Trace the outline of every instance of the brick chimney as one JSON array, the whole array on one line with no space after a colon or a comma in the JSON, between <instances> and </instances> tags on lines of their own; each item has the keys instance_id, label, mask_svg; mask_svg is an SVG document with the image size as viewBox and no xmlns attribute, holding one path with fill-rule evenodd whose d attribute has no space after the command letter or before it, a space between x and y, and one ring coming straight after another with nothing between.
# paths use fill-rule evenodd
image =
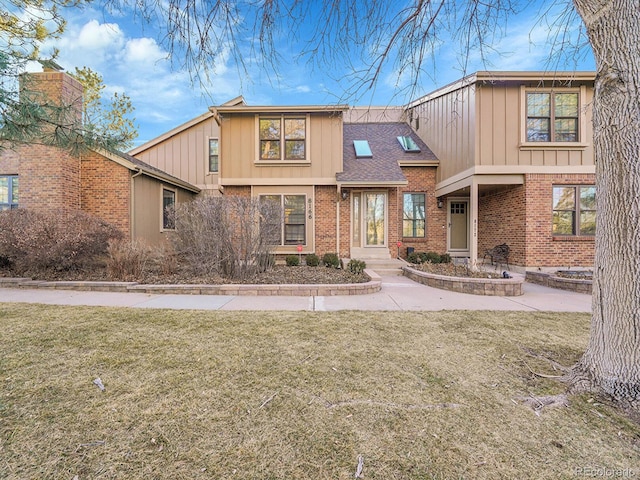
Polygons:
<instances>
[{"instance_id":1,"label":"brick chimney","mask_svg":"<svg viewBox=\"0 0 640 480\"><path fill-rule=\"evenodd\" d=\"M41 61L44 71L26 73L20 76L20 86L21 98L42 105L50 105L58 107L68 106L69 110L65 116L64 123L68 126L80 126L82 122L83 98L83 87L81 83L63 71L59 65L51 60Z\"/></svg>"},{"instance_id":2,"label":"brick chimney","mask_svg":"<svg viewBox=\"0 0 640 480\"><path fill-rule=\"evenodd\" d=\"M12 155L17 156L20 187L18 203L20 207L41 210L69 211L81 209L81 155L59 147L40 144L37 140L33 143L17 146ZM44 106L71 106L70 110L65 112L65 118L56 120L68 128L82 125L83 88L81 83L64 72L53 62L43 63L44 71L23 74L20 79L21 96ZM0 157L0 168L3 163Z\"/></svg>"}]
</instances>

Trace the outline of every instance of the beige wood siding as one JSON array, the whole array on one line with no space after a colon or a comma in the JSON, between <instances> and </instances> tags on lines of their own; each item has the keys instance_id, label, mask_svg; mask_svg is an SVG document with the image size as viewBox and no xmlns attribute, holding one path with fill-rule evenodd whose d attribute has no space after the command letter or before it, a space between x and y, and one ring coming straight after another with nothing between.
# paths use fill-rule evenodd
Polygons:
<instances>
[{"instance_id":1,"label":"beige wood siding","mask_svg":"<svg viewBox=\"0 0 640 480\"><path fill-rule=\"evenodd\" d=\"M411 125L417 128L417 132L424 141L440 160L440 167L438 171L438 182L466 170L474 165L477 146L475 122L476 109L475 100L475 86L464 87L434 98L418 105L408 113Z\"/></svg>"},{"instance_id":2,"label":"beige wood siding","mask_svg":"<svg viewBox=\"0 0 640 480\"><path fill-rule=\"evenodd\" d=\"M214 118L210 117L166 139L135 155L139 159L170 174L202 189L212 188L218 184L218 175L208 173L208 146L210 138L219 138L220 130Z\"/></svg>"},{"instance_id":3,"label":"beige wood siding","mask_svg":"<svg viewBox=\"0 0 640 480\"><path fill-rule=\"evenodd\" d=\"M143 239L150 244L158 244L166 239L166 233L162 233L162 191L163 187L176 192L176 202L179 204L194 200L195 194L144 175L133 178L133 200L132 205L133 215L133 238Z\"/></svg>"},{"instance_id":4,"label":"beige wood siding","mask_svg":"<svg viewBox=\"0 0 640 480\"><path fill-rule=\"evenodd\" d=\"M222 185L236 185L249 184L256 185L319 184L335 184L335 173L342 171L342 125L341 118L334 114L308 114L307 144L308 162L273 162L269 163L258 161L258 139L256 115L252 113L242 114L225 114L222 120L222 136L220 142L220 181Z\"/></svg>"},{"instance_id":5,"label":"beige wood siding","mask_svg":"<svg viewBox=\"0 0 640 480\"><path fill-rule=\"evenodd\" d=\"M511 172L510 167L581 167L594 165L592 140L593 136L590 107L593 96L593 87L587 84L557 87L553 89L539 87L540 81L514 82L476 83L447 91L442 94L428 97L421 103L411 108L407 113L408 120L440 160L438 183L477 166L495 167L498 172L502 167ZM525 91L579 91L580 112L579 123L579 142L564 144L526 143L526 103Z\"/></svg>"},{"instance_id":6,"label":"beige wood siding","mask_svg":"<svg viewBox=\"0 0 640 480\"><path fill-rule=\"evenodd\" d=\"M479 152L476 165L491 166L517 165L522 166L574 166L593 165L593 149L591 141L593 137L590 106L593 94L592 88L581 87L563 88L554 90L579 92L580 110L579 132L581 141L572 146L547 144L541 143L534 145L525 143L525 124L526 108L524 91L553 91L549 89L538 88L536 84L524 85L483 84L477 86L478 126Z\"/></svg>"}]
</instances>

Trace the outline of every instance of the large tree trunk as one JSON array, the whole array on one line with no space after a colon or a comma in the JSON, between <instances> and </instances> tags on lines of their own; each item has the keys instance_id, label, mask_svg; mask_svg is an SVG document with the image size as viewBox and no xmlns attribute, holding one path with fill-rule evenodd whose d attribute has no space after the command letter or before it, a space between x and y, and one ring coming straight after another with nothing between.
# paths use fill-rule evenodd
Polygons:
<instances>
[{"instance_id":1,"label":"large tree trunk","mask_svg":"<svg viewBox=\"0 0 640 480\"><path fill-rule=\"evenodd\" d=\"M597 214L596 249L594 268L593 305L590 340L586 351L575 370L575 386L596 389L622 400L640 400L640 52L640 8L637 0L574 0L575 7L585 23L596 61L597 71L593 104L594 144L596 164Z\"/></svg>"}]
</instances>

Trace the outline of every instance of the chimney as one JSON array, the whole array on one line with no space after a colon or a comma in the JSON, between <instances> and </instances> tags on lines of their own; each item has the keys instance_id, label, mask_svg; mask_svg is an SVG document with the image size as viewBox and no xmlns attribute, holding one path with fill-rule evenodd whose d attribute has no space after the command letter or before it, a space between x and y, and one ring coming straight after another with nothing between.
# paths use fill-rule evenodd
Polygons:
<instances>
[{"instance_id":1,"label":"chimney","mask_svg":"<svg viewBox=\"0 0 640 480\"><path fill-rule=\"evenodd\" d=\"M26 99L43 106L67 107L69 110L63 110L62 122L68 126L78 126L82 125L83 109L83 87L81 83L63 71L61 67L53 60L44 60L39 62L43 65L43 72L33 72L22 74L20 78L20 90L22 100Z\"/></svg>"}]
</instances>

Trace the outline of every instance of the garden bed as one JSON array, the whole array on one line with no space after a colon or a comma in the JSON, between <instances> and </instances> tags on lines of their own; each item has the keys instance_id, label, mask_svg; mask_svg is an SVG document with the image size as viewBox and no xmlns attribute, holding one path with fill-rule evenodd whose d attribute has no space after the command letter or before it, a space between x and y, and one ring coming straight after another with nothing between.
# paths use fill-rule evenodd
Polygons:
<instances>
[{"instance_id":1,"label":"garden bed","mask_svg":"<svg viewBox=\"0 0 640 480\"><path fill-rule=\"evenodd\" d=\"M460 276L454 276L426 271L424 266L421 270L412 266L404 266L403 271L405 276L416 282L436 288L458 292L478 295L497 296L519 296L523 294L523 286L524 280L521 278L503 278L497 273L492 274L488 272L474 272L470 270L460 269Z\"/></svg>"},{"instance_id":2,"label":"garden bed","mask_svg":"<svg viewBox=\"0 0 640 480\"><path fill-rule=\"evenodd\" d=\"M546 272L533 272L527 271L525 277L526 281L548 287L588 294L592 294L592 273L585 271L561 271L548 273Z\"/></svg>"}]
</instances>

